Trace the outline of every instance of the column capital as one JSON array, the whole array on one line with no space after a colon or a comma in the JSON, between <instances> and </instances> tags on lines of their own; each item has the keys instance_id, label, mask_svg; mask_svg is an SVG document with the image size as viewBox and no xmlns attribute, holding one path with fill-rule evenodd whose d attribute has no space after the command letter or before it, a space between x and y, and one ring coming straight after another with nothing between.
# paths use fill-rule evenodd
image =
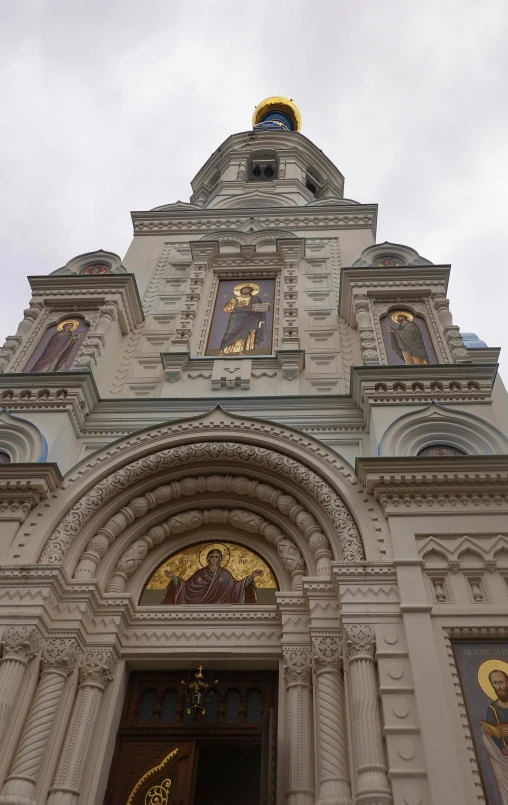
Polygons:
<instances>
[{"instance_id":1,"label":"column capital","mask_svg":"<svg viewBox=\"0 0 508 805\"><path fill-rule=\"evenodd\" d=\"M16 660L25 664L37 654L42 644L43 639L38 627L31 625L26 625L16 624L7 628L3 636L2 644L3 652L2 661L9 660Z\"/></svg>"},{"instance_id":2,"label":"column capital","mask_svg":"<svg viewBox=\"0 0 508 805\"><path fill-rule=\"evenodd\" d=\"M284 668L285 681L287 686L295 684L309 684L310 678L310 670L312 651L310 646L299 645L297 646L283 646Z\"/></svg>"},{"instance_id":3,"label":"column capital","mask_svg":"<svg viewBox=\"0 0 508 805\"><path fill-rule=\"evenodd\" d=\"M78 662L80 653L80 647L78 641L72 637L56 636L47 640L44 644L42 653L43 667L43 671L50 671L59 672L68 675L76 666Z\"/></svg>"},{"instance_id":4,"label":"column capital","mask_svg":"<svg viewBox=\"0 0 508 805\"><path fill-rule=\"evenodd\" d=\"M313 668L318 673L325 671L337 670L342 666L343 644L339 634L327 633L322 634L314 634L312 637L313 659Z\"/></svg>"},{"instance_id":5,"label":"column capital","mask_svg":"<svg viewBox=\"0 0 508 805\"><path fill-rule=\"evenodd\" d=\"M346 654L350 662L360 658L365 659L374 660L375 656L375 634L374 629L371 625L353 624L349 624L344 627L346 651Z\"/></svg>"},{"instance_id":6,"label":"column capital","mask_svg":"<svg viewBox=\"0 0 508 805\"><path fill-rule=\"evenodd\" d=\"M82 686L95 686L103 688L112 680L118 660L114 649L107 647L87 647L82 657L80 671L80 681Z\"/></svg>"}]
</instances>

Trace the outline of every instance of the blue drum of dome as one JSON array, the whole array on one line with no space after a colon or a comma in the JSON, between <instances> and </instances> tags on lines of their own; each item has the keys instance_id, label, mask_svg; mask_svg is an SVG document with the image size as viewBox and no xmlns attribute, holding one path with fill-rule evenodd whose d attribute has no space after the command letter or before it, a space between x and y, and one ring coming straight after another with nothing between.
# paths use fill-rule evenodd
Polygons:
<instances>
[{"instance_id":1,"label":"blue drum of dome","mask_svg":"<svg viewBox=\"0 0 508 805\"><path fill-rule=\"evenodd\" d=\"M279 111L269 111L263 118L261 122L254 126L254 130L273 129L290 131L294 131L294 126L293 122L289 116Z\"/></svg>"}]
</instances>

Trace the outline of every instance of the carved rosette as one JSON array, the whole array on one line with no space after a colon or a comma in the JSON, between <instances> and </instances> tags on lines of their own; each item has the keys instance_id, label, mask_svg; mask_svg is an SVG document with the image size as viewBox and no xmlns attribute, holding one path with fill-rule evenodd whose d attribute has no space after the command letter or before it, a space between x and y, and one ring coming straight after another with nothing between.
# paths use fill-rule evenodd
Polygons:
<instances>
[{"instance_id":1,"label":"carved rosette","mask_svg":"<svg viewBox=\"0 0 508 805\"><path fill-rule=\"evenodd\" d=\"M58 637L47 640L43 648L43 670L15 755L10 772L0 796L1 805L11 805L14 801L20 805L32 805L36 782L42 758L67 676L76 666L79 655L79 645L73 637Z\"/></svg>"},{"instance_id":2,"label":"carved rosette","mask_svg":"<svg viewBox=\"0 0 508 805\"><path fill-rule=\"evenodd\" d=\"M112 649L99 647L95 648L89 648L84 652L80 670L81 686L96 686L104 689L113 678L117 663L117 659L116 655Z\"/></svg>"},{"instance_id":3,"label":"carved rosette","mask_svg":"<svg viewBox=\"0 0 508 805\"><path fill-rule=\"evenodd\" d=\"M367 659L373 661L375 660L375 635L373 627L369 625L362 625L352 624L345 627L346 643L346 654L350 663L357 659Z\"/></svg>"},{"instance_id":4,"label":"carved rosette","mask_svg":"<svg viewBox=\"0 0 508 805\"><path fill-rule=\"evenodd\" d=\"M287 689L293 685L309 685L310 681L311 663L312 656L310 647L304 646L283 646L284 668L284 672Z\"/></svg>"},{"instance_id":5,"label":"carved rosette","mask_svg":"<svg viewBox=\"0 0 508 805\"><path fill-rule=\"evenodd\" d=\"M30 625L17 625L9 626L5 631L1 645L3 650L0 672L2 667L8 661L20 662L24 665L37 654L41 647L43 638L38 628Z\"/></svg>"},{"instance_id":6,"label":"carved rosette","mask_svg":"<svg viewBox=\"0 0 508 805\"><path fill-rule=\"evenodd\" d=\"M106 647L90 647L85 650L81 664L81 680L55 777L48 801L48 805L73 805L79 797L81 783L104 690L107 684L112 680L117 663L117 656L113 649Z\"/></svg>"}]
</instances>

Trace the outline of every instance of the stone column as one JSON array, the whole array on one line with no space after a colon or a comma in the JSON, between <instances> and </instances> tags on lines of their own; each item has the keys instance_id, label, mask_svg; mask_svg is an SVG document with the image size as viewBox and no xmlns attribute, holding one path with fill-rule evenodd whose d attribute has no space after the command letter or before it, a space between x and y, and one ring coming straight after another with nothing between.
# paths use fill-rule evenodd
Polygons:
<instances>
[{"instance_id":1,"label":"stone column","mask_svg":"<svg viewBox=\"0 0 508 805\"><path fill-rule=\"evenodd\" d=\"M337 636L322 635L313 637L313 662L315 690L315 714L319 739L319 798L316 805L351 805L351 791L349 782L344 692L343 680L341 675L342 655L342 644Z\"/></svg>"},{"instance_id":2,"label":"stone column","mask_svg":"<svg viewBox=\"0 0 508 805\"><path fill-rule=\"evenodd\" d=\"M353 301L353 311L355 315L357 323L362 360L365 365L378 365L381 363L375 337L371 315L371 310L368 297L363 294L355 294Z\"/></svg>"},{"instance_id":3,"label":"stone column","mask_svg":"<svg viewBox=\"0 0 508 805\"><path fill-rule=\"evenodd\" d=\"M356 755L356 769L357 775L356 802L365 805L385 805L392 802L391 788L387 776L381 730L381 723L378 699L378 690L375 665L375 638L373 626L352 624L345 627L346 645L346 652L349 662L352 708L352 722Z\"/></svg>"},{"instance_id":4,"label":"stone column","mask_svg":"<svg viewBox=\"0 0 508 805\"><path fill-rule=\"evenodd\" d=\"M312 710L310 670L311 664L311 648L306 646L283 646L286 693L287 723L287 805L314 805L313 754Z\"/></svg>"},{"instance_id":5,"label":"stone column","mask_svg":"<svg viewBox=\"0 0 508 805\"><path fill-rule=\"evenodd\" d=\"M72 805L77 802L80 794L80 787L99 709L105 687L112 680L117 661L114 651L109 648L89 648L85 651L80 671L81 680L55 777L53 786L50 790L48 805Z\"/></svg>"},{"instance_id":6,"label":"stone column","mask_svg":"<svg viewBox=\"0 0 508 805\"><path fill-rule=\"evenodd\" d=\"M48 640L44 645L42 657L42 674L18 744L10 772L0 796L0 805L35 805L34 794L37 777L49 734L67 676L75 666L78 658L79 648L76 639L59 637Z\"/></svg>"},{"instance_id":7,"label":"stone column","mask_svg":"<svg viewBox=\"0 0 508 805\"><path fill-rule=\"evenodd\" d=\"M22 625L14 625L7 628L2 641L3 654L0 666L0 735L3 734L11 708L15 700L27 664L38 652L42 644L42 637L37 627Z\"/></svg>"}]
</instances>

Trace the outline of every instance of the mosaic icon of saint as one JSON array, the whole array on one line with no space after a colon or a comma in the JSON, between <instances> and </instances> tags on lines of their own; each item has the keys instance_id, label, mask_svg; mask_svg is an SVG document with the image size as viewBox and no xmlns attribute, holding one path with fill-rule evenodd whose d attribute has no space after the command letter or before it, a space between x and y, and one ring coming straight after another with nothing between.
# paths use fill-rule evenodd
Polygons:
<instances>
[{"instance_id":1,"label":"mosaic icon of saint","mask_svg":"<svg viewBox=\"0 0 508 805\"><path fill-rule=\"evenodd\" d=\"M79 321L75 320L67 320L58 324L56 332L52 335L41 354L30 369L33 372L52 372L61 371L70 359L79 340L82 334L75 334L74 332L79 326Z\"/></svg>"},{"instance_id":2,"label":"mosaic icon of saint","mask_svg":"<svg viewBox=\"0 0 508 805\"><path fill-rule=\"evenodd\" d=\"M220 345L220 355L236 354L243 355L259 346L263 342L266 332L266 313L269 308L269 303L263 303L261 298L257 295L260 291L258 284L239 284L234 289L235 296L228 301L223 307L223 311L230 314L226 330Z\"/></svg>"},{"instance_id":3,"label":"mosaic icon of saint","mask_svg":"<svg viewBox=\"0 0 508 805\"><path fill-rule=\"evenodd\" d=\"M487 753L496 780L503 805L508 805L508 674L500 668L494 668L488 675L488 680L497 697L488 706L485 721L481 722L483 745ZM506 667L506 662L498 664Z\"/></svg>"},{"instance_id":4,"label":"mosaic icon of saint","mask_svg":"<svg viewBox=\"0 0 508 805\"><path fill-rule=\"evenodd\" d=\"M392 320L398 324L398 328L389 327L388 331L391 335L392 346L396 354L408 365L423 365L431 363L427 352L421 331L417 324L413 319L412 315L401 312L398 312L392 315Z\"/></svg>"},{"instance_id":5,"label":"mosaic icon of saint","mask_svg":"<svg viewBox=\"0 0 508 805\"><path fill-rule=\"evenodd\" d=\"M206 555L206 566L197 570L185 581L170 570L165 570L165 575L170 579L161 604L252 604L257 602L255 578L263 574L263 570L254 570L251 574L240 580L235 579L227 569L221 566L223 558L222 551L213 547Z\"/></svg>"}]
</instances>

